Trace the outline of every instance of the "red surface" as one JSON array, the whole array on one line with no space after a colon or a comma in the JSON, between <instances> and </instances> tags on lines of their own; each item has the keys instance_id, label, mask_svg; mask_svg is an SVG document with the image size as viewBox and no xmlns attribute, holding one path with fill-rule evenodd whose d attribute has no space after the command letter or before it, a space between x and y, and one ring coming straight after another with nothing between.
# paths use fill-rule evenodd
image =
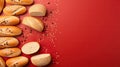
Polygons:
<instances>
[{"instance_id":1,"label":"red surface","mask_svg":"<svg viewBox=\"0 0 120 67\"><path fill-rule=\"evenodd\" d=\"M41 50L37 53L51 53L53 58L53 62L48 66L46 67L120 67L120 21L120 0L37 0L36 1L35 3L42 3L46 5L48 9L48 16L45 18L43 20L46 25L48 25L47 32L39 33L33 30L32 35L28 32L30 32L30 28L26 27L28 29L24 31L25 27L24 25L19 25L23 30L24 32L19 38L21 42L20 47L25 43L31 41L37 41L41 43ZM30 62L29 65L26 67L34 67ZM52 15L49 14L52 9L53 13ZM50 1L50 3L48 6L48 1ZM25 39L24 40L23 35L25 35ZM21 54L25 56L27 55ZM41 37L42 39L42 40L40 39ZM29 57L31 56L26 56ZM47 17L47 21L46 19ZM46 35L47 33L47 37Z\"/></svg>"},{"instance_id":2,"label":"red surface","mask_svg":"<svg viewBox=\"0 0 120 67\"><path fill-rule=\"evenodd\" d=\"M58 24L59 28L59 31L61 31L61 35L58 36L57 44L56 44L60 54L61 54L61 61L60 65L62 65L57 67L120 67L120 0L60 0L60 11L61 15L59 18Z\"/></svg>"}]
</instances>

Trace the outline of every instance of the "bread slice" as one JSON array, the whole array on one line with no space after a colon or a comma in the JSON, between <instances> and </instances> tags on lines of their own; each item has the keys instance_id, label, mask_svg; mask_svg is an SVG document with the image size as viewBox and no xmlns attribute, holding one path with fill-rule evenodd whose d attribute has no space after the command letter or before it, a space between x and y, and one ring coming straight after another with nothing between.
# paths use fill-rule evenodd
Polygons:
<instances>
[{"instance_id":1,"label":"bread slice","mask_svg":"<svg viewBox=\"0 0 120 67\"><path fill-rule=\"evenodd\" d=\"M36 55L32 57L31 56L31 61L34 65L38 67L42 67L48 65L51 61L51 55L49 54L38 54L40 55Z\"/></svg>"},{"instance_id":2,"label":"bread slice","mask_svg":"<svg viewBox=\"0 0 120 67\"><path fill-rule=\"evenodd\" d=\"M21 48L23 53L26 54L33 54L37 52L40 48L40 46L38 42L30 42L25 44L24 44L22 48Z\"/></svg>"}]
</instances>

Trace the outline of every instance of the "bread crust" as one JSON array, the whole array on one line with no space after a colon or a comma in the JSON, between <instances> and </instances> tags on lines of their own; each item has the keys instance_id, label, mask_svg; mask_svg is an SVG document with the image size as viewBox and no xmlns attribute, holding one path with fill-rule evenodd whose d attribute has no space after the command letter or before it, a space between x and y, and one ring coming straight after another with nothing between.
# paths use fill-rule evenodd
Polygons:
<instances>
[{"instance_id":1,"label":"bread crust","mask_svg":"<svg viewBox=\"0 0 120 67\"><path fill-rule=\"evenodd\" d=\"M0 67L6 67L6 65L4 60L1 56L0 58Z\"/></svg>"},{"instance_id":2,"label":"bread crust","mask_svg":"<svg viewBox=\"0 0 120 67\"><path fill-rule=\"evenodd\" d=\"M4 0L0 0L0 14L2 12L4 5Z\"/></svg>"}]
</instances>

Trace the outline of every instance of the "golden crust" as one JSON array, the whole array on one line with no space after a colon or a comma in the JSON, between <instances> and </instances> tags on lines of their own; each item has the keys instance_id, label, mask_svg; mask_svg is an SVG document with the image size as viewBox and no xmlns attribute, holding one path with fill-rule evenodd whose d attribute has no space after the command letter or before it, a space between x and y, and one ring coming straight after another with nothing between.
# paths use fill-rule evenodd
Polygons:
<instances>
[{"instance_id":1,"label":"golden crust","mask_svg":"<svg viewBox=\"0 0 120 67\"><path fill-rule=\"evenodd\" d=\"M4 60L1 56L0 58L0 67L6 67L6 65Z\"/></svg>"},{"instance_id":2,"label":"golden crust","mask_svg":"<svg viewBox=\"0 0 120 67\"><path fill-rule=\"evenodd\" d=\"M19 0L21 1L17 0L6 0L6 3L10 4L23 5L31 5L33 2L33 0Z\"/></svg>"},{"instance_id":3,"label":"golden crust","mask_svg":"<svg viewBox=\"0 0 120 67\"><path fill-rule=\"evenodd\" d=\"M4 5L4 0L0 0L0 14L2 12Z\"/></svg>"}]
</instances>

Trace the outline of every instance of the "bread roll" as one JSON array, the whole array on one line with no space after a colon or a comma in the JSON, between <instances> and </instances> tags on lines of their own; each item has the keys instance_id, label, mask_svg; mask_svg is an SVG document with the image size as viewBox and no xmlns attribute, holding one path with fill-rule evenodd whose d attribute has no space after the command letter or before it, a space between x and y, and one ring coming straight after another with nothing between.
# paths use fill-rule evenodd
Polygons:
<instances>
[{"instance_id":1,"label":"bread roll","mask_svg":"<svg viewBox=\"0 0 120 67\"><path fill-rule=\"evenodd\" d=\"M28 62L29 61L27 57L21 56L17 57L11 58L6 61L7 66L10 67L25 67L25 66Z\"/></svg>"},{"instance_id":2,"label":"bread roll","mask_svg":"<svg viewBox=\"0 0 120 67\"><path fill-rule=\"evenodd\" d=\"M19 28L14 26L0 26L0 36L17 36L21 34L22 32L23 31Z\"/></svg>"},{"instance_id":3,"label":"bread roll","mask_svg":"<svg viewBox=\"0 0 120 67\"><path fill-rule=\"evenodd\" d=\"M6 3L10 4L14 4L23 5L31 5L33 2L33 0L6 0Z\"/></svg>"},{"instance_id":4,"label":"bread roll","mask_svg":"<svg viewBox=\"0 0 120 67\"><path fill-rule=\"evenodd\" d=\"M31 61L35 66L42 67L48 65L51 61L51 55L49 54L41 54L31 57Z\"/></svg>"},{"instance_id":5,"label":"bread roll","mask_svg":"<svg viewBox=\"0 0 120 67\"><path fill-rule=\"evenodd\" d=\"M17 25L19 22L19 18L14 16L0 16L0 26L3 25L7 25L5 26L12 25Z\"/></svg>"},{"instance_id":6,"label":"bread roll","mask_svg":"<svg viewBox=\"0 0 120 67\"><path fill-rule=\"evenodd\" d=\"M1 56L0 58L0 67L6 67L6 65L4 60Z\"/></svg>"},{"instance_id":7,"label":"bread roll","mask_svg":"<svg viewBox=\"0 0 120 67\"><path fill-rule=\"evenodd\" d=\"M24 44L22 48L21 48L23 53L26 54L33 54L37 52L40 48L40 46L38 42L30 42L25 44Z\"/></svg>"},{"instance_id":8,"label":"bread roll","mask_svg":"<svg viewBox=\"0 0 120 67\"><path fill-rule=\"evenodd\" d=\"M23 24L36 30L40 32L42 32L44 28L44 26L43 22L39 19L32 17L24 17L22 24Z\"/></svg>"},{"instance_id":9,"label":"bread roll","mask_svg":"<svg viewBox=\"0 0 120 67\"><path fill-rule=\"evenodd\" d=\"M2 12L4 5L4 0L0 0L0 14Z\"/></svg>"},{"instance_id":10,"label":"bread roll","mask_svg":"<svg viewBox=\"0 0 120 67\"><path fill-rule=\"evenodd\" d=\"M40 4L36 4L32 6L29 8L29 14L32 16L45 16L46 14L46 7L44 5Z\"/></svg>"},{"instance_id":11,"label":"bread roll","mask_svg":"<svg viewBox=\"0 0 120 67\"><path fill-rule=\"evenodd\" d=\"M3 10L4 14L7 15L20 15L25 13L26 11L26 7L19 5L8 5L10 6L6 6Z\"/></svg>"},{"instance_id":12,"label":"bread roll","mask_svg":"<svg viewBox=\"0 0 120 67\"><path fill-rule=\"evenodd\" d=\"M21 50L18 48L6 48L4 49L0 49L0 56L5 57L15 57L20 55L21 54Z\"/></svg>"},{"instance_id":13,"label":"bread roll","mask_svg":"<svg viewBox=\"0 0 120 67\"><path fill-rule=\"evenodd\" d=\"M0 48L1 48L14 47L18 45L19 43L19 42L16 38L12 37L0 37Z\"/></svg>"}]
</instances>

